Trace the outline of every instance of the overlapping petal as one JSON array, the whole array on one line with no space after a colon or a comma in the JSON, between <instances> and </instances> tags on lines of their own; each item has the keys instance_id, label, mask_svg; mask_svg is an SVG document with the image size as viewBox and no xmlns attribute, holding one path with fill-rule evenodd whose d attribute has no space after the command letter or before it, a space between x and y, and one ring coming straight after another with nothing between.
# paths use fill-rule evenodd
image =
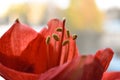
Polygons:
<instances>
[{"instance_id":1,"label":"overlapping petal","mask_svg":"<svg viewBox=\"0 0 120 80\"><path fill-rule=\"evenodd\" d=\"M104 49L102 53L97 53L96 55L98 56L90 56L92 55L86 56L80 56L76 58L75 58L70 62L58 67L52 69L45 73L40 76L40 80L101 80L102 78L102 76L105 70L106 66L103 66L103 63L102 61L106 58L106 62L108 63L104 64L104 65L108 65L110 63L110 59L109 61L108 57L112 57L113 55L113 51L112 53L111 49ZM104 56L104 58L101 58L101 59L97 57L102 57L100 56ZM107 55L108 53L112 55L109 56Z\"/></svg>"},{"instance_id":2,"label":"overlapping petal","mask_svg":"<svg viewBox=\"0 0 120 80\"><path fill-rule=\"evenodd\" d=\"M103 75L103 76L102 80L120 80L120 72L105 72Z\"/></svg>"},{"instance_id":3,"label":"overlapping petal","mask_svg":"<svg viewBox=\"0 0 120 80\"><path fill-rule=\"evenodd\" d=\"M101 63L104 68L105 72L108 67L113 56L114 52L111 50L113 49L107 48L105 49L98 50L95 56L98 60L100 60Z\"/></svg>"},{"instance_id":4,"label":"overlapping petal","mask_svg":"<svg viewBox=\"0 0 120 80\"><path fill-rule=\"evenodd\" d=\"M30 74L22 72L17 71L6 67L1 64L0 65L0 75L4 78L6 79L4 80L38 80L39 79L39 75L34 74Z\"/></svg>"},{"instance_id":5,"label":"overlapping petal","mask_svg":"<svg viewBox=\"0 0 120 80\"><path fill-rule=\"evenodd\" d=\"M0 39L0 63L1 63L6 66L12 69L14 69L20 71L25 71L27 66L28 69L30 65L30 63L29 62L22 60L21 55L22 52L28 45L33 39L37 37L38 33L32 29L28 26L21 23L17 20L16 21L12 26Z\"/></svg>"},{"instance_id":6,"label":"overlapping petal","mask_svg":"<svg viewBox=\"0 0 120 80\"><path fill-rule=\"evenodd\" d=\"M30 27L19 22L18 18L16 21L8 31L1 37L0 42L0 52L6 54L4 55L13 56L11 55L17 56L21 55L21 52L26 48L30 41L31 41L37 36L37 32L35 31L31 28Z\"/></svg>"}]
</instances>

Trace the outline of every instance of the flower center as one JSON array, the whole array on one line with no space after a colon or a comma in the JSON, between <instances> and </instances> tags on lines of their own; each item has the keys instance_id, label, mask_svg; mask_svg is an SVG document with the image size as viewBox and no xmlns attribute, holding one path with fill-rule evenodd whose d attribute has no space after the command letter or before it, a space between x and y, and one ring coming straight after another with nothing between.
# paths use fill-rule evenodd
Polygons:
<instances>
[{"instance_id":1,"label":"flower center","mask_svg":"<svg viewBox=\"0 0 120 80\"><path fill-rule=\"evenodd\" d=\"M65 20L63 20L63 27L58 27L55 29L55 33L52 34L52 37L50 36L48 35L46 39L47 48L47 52L48 60L47 59L48 63L48 68L49 66L49 59L50 61L49 52L49 45L51 41L51 38L53 38L55 41L53 47L54 48L53 53L57 54L55 53L58 52L59 54L59 60L58 65L62 65L64 63L68 61L68 57L70 52L70 45L71 39L75 41L77 39L77 35L75 33L72 37L70 34L70 31L65 29ZM65 50L63 50L64 47ZM73 55L74 57L74 52ZM57 49L58 48L60 49Z\"/></svg>"}]
</instances>

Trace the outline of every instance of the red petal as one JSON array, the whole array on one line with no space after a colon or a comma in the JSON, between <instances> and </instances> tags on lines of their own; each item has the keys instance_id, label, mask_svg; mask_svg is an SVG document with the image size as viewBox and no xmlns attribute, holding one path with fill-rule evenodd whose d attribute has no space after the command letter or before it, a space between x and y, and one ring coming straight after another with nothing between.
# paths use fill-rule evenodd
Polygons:
<instances>
[{"instance_id":1,"label":"red petal","mask_svg":"<svg viewBox=\"0 0 120 80\"><path fill-rule=\"evenodd\" d=\"M78 57L71 62L69 63L67 63L63 65L52 69L40 76L40 80L101 80L102 76L104 70L97 59L92 56L82 56Z\"/></svg>"},{"instance_id":2,"label":"red petal","mask_svg":"<svg viewBox=\"0 0 120 80\"><path fill-rule=\"evenodd\" d=\"M63 22L58 19L53 19L49 21L47 25L48 26L48 30L46 34L47 36L49 34L50 35L54 34L52 33L55 32L58 27L64 28L63 27Z\"/></svg>"},{"instance_id":3,"label":"red petal","mask_svg":"<svg viewBox=\"0 0 120 80\"><path fill-rule=\"evenodd\" d=\"M120 72L105 72L103 75L103 76L102 80L120 80Z\"/></svg>"},{"instance_id":4,"label":"red petal","mask_svg":"<svg viewBox=\"0 0 120 80\"><path fill-rule=\"evenodd\" d=\"M22 24L17 20L16 21L8 31L1 37L0 44L0 52L1 52L5 54L11 56L9 55L14 55L17 56L15 55L19 56L24 49L26 48L30 41L31 41L37 36L37 32L36 32L29 27L29 26Z\"/></svg>"},{"instance_id":5,"label":"red petal","mask_svg":"<svg viewBox=\"0 0 120 80\"><path fill-rule=\"evenodd\" d=\"M10 29L1 37L0 42L0 63L1 63L6 66L13 69L20 71L25 71L29 72L30 71L26 69L31 69L32 65L23 59L21 58L21 54L22 52L34 38L36 38L38 33L30 28L29 26L22 24L17 20L16 21Z\"/></svg>"},{"instance_id":6,"label":"red petal","mask_svg":"<svg viewBox=\"0 0 120 80\"><path fill-rule=\"evenodd\" d=\"M38 75L34 74L30 74L16 71L8 68L4 66L1 64L0 65L0 75L6 80L38 80Z\"/></svg>"},{"instance_id":7,"label":"red petal","mask_svg":"<svg viewBox=\"0 0 120 80\"><path fill-rule=\"evenodd\" d=\"M69 50L68 60L66 61L71 61L73 58L78 57L79 53L77 47L76 46L76 42L77 41L73 40L72 36L70 39Z\"/></svg>"},{"instance_id":8,"label":"red petal","mask_svg":"<svg viewBox=\"0 0 120 80\"><path fill-rule=\"evenodd\" d=\"M95 56L99 61L100 59L100 62L102 65L105 71L107 69L112 58L114 53L112 50L113 49L107 48L102 50L97 51L96 55Z\"/></svg>"},{"instance_id":9,"label":"red petal","mask_svg":"<svg viewBox=\"0 0 120 80\"><path fill-rule=\"evenodd\" d=\"M27 72L32 72L33 68L33 64L32 66L29 62L28 64L28 61L21 58L22 57L14 56L8 56L4 54L0 53L0 64L2 64L7 67L18 71Z\"/></svg>"},{"instance_id":10,"label":"red petal","mask_svg":"<svg viewBox=\"0 0 120 80\"><path fill-rule=\"evenodd\" d=\"M65 46L62 47L62 51L60 63L61 64L71 61L73 58L78 57L79 53L76 45L76 41L72 39L74 38L70 37L69 39L69 43Z\"/></svg>"},{"instance_id":11,"label":"red petal","mask_svg":"<svg viewBox=\"0 0 120 80\"><path fill-rule=\"evenodd\" d=\"M37 38L35 39L30 43L29 44L27 48L26 48L24 52L23 50L22 56L21 54L22 59L30 63L33 67L33 72L31 73L40 73L44 72L48 69L47 64L48 66L47 61L48 61L47 58L47 48L45 40L45 38L39 34Z\"/></svg>"}]
</instances>

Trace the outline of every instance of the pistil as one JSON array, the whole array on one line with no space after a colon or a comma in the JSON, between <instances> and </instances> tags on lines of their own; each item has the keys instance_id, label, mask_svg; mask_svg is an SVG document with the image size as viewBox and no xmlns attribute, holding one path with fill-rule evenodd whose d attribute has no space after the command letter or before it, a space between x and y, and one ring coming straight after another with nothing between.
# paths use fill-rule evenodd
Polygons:
<instances>
[{"instance_id":1,"label":"pistil","mask_svg":"<svg viewBox=\"0 0 120 80\"><path fill-rule=\"evenodd\" d=\"M63 22L62 31L61 35L62 34L60 43L59 56L59 63L58 61L59 65L61 65L61 62L63 58L63 54L61 54L62 52L62 45L64 37L65 25L66 19L63 19Z\"/></svg>"}]
</instances>

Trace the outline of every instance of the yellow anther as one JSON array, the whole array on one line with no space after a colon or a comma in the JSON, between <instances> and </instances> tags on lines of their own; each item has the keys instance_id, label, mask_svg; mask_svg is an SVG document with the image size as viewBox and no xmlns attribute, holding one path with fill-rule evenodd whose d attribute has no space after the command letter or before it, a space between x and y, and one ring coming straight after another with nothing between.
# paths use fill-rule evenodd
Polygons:
<instances>
[{"instance_id":1,"label":"yellow anther","mask_svg":"<svg viewBox=\"0 0 120 80\"><path fill-rule=\"evenodd\" d=\"M75 40L77 39L77 35L75 34L73 34L73 38L72 36L73 40Z\"/></svg>"},{"instance_id":2,"label":"yellow anther","mask_svg":"<svg viewBox=\"0 0 120 80\"><path fill-rule=\"evenodd\" d=\"M57 41L61 40L60 39L58 35L56 34L52 34L53 38Z\"/></svg>"},{"instance_id":3,"label":"yellow anther","mask_svg":"<svg viewBox=\"0 0 120 80\"><path fill-rule=\"evenodd\" d=\"M63 41L62 45L64 46L69 43L69 42L68 38L67 40Z\"/></svg>"},{"instance_id":4,"label":"yellow anther","mask_svg":"<svg viewBox=\"0 0 120 80\"><path fill-rule=\"evenodd\" d=\"M62 32L62 27L59 27L55 29L57 30L55 31Z\"/></svg>"},{"instance_id":5,"label":"yellow anther","mask_svg":"<svg viewBox=\"0 0 120 80\"><path fill-rule=\"evenodd\" d=\"M50 42L50 36L47 36L46 40L46 44L49 44Z\"/></svg>"},{"instance_id":6,"label":"yellow anther","mask_svg":"<svg viewBox=\"0 0 120 80\"><path fill-rule=\"evenodd\" d=\"M68 39L70 36L70 32L71 31L67 30L67 35Z\"/></svg>"}]
</instances>

